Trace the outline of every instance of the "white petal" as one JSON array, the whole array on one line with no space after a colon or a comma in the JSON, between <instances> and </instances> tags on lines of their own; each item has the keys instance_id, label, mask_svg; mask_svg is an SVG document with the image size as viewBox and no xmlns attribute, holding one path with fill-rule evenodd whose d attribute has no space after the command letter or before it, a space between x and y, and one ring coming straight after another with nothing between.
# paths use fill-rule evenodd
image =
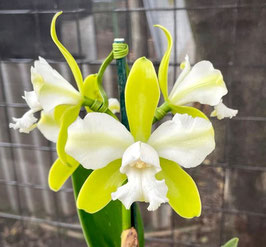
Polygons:
<instances>
[{"instance_id":1,"label":"white petal","mask_svg":"<svg viewBox=\"0 0 266 247\"><path fill-rule=\"evenodd\" d=\"M108 101L108 107L112 112L112 113L116 114L114 113L119 113L120 111L120 105L119 101L115 98L109 98Z\"/></svg>"},{"instance_id":2,"label":"white petal","mask_svg":"<svg viewBox=\"0 0 266 247\"><path fill-rule=\"evenodd\" d=\"M236 116L238 112L238 110L233 109L229 108L225 105L222 103L222 99L219 104L215 106L214 105L214 110L211 114L211 118L212 117L218 116L216 117L220 120L228 117L231 119L231 118Z\"/></svg>"},{"instance_id":3,"label":"white petal","mask_svg":"<svg viewBox=\"0 0 266 247\"><path fill-rule=\"evenodd\" d=\"M68 82L55 70L47 63L45 59L39 57L39 60L35 61L34 65L31 69L31 78L34 89L37 94L40 103L45 111L48 112L53 109L58 105L64 104L73 105L77 105L81 100L81 96L77 90Z\"/></svg>"},{"instance_id":4,"label":"white petal","mask_svg":"<svg viewBox=\"0 0 266 247\"><path fill-rule=\"evenodd\" d=\"M54 111L47 112L43 111L42 111L40 120L39 121L37 125L37 126L40 131L44 136L44 137L50 141L55 142L57 141L58 136L60 128L60 125L55 121L54 116Z\"/></svg>"},{"instance_id":5,"label":"white petal","mask_svg":"<svg viewBox=\"0 0 266 247\"><path fill-rule=\"evenodd\" d=\"M175 89L178 85L179 83L183 81L183 80L190 71L191 69L191 67L188 55L185 56L185 61L181 63L180 67L182 70L182 71L175 83L174 87L173 87L172 91L175 91Z\"/></svg>"},{"instance_id":6,"label":"white petal","mask_svg":"<svg viewBox=\"0 0 266 247\"><path fill-rule=\"evenodd\" d=\"M90 169L98 169L105 166L112 161L122 157L124 151L135 141L130 133L121 123L110 116L104 113L88 113L84 119L77 119L68 129L68 138L65 150L70 155L82 164L85 168Z\"/></svg>"},{"instance_id":7,"label":"white petal","mask_svg":"<svg viewBox=\"0 0 266 247\"><path fill-rule=\"evenodd\" d=\"M158 154L154 148L147 144L142 142L138 141L128 147L124 153L122 159L122 165L120 169L121 173L126 173L126 170L132 168L130 167L136 166L137 168L154 167L155 171L158 172L161 170L159 158Z\"/></svg>"},{"instance_id":8,"label":"white petal","mask_svg":"<svg viewBox=\"0 0 266 247\"><path fill-rule=\"evenodd\" d=\"M122 165L119 172L127 174L128 179L128 183L118 188L116 192L112 193L112 199L114 200L119 199L124 205L128 210L134 201L144 201L150 203L148 210L155 210L159 207L161 203L167 202L168 200L166 196L168 190L164 180L160 181L156 180L155 174L161 170L159 158L158 153L149 145L145 143L140 142L136 142L127 148L123 155L122 160Z\"/></svg>"},{"instance_id":9,"label":"white petal","mask_svg":"<svg viewBox=\"0 0 266 247\"><path fill-rule=\"evenodd\" d=\"M19 132L26 133L28 133L33 130L36 126L36 124L35 124L38 119L34 117L34 111L32 110L30 110L24 114L21 118L13 118L13 119L15 123L11 123L10 122L9 127L15 129L19 129Z\"/></svg>"},{"instance_id":10,"label":"white petal","mask_svg":"<svg viewBox=\"0 0 266 247\"><path fill-rule=\"evenodd\" d=\"M168 202L168 200L166 196L168 188L167 187L164 180L156 180L155 175L156 171L152 168L139 169L135 167L130 168L132 169L128 169L126 174L128 178L128 183L118 188L117 191L111 194L113 200L119 199L124 205L128 210L132 203L136 201L141 201L150 202L148 210L152 211L157 209L161 204L161 203Z\"/></svg>"},{"instance_id":11,"label":"white petal","mask_svg":"<svg viewBox=\"0 0 266 247\"><path fill-rule=\"evenodd\" d=\"M158 152L159 156L173 161L186 168L194 167L202 163L206 156L213 151L215 147L214 134L211 122L205 119L198 117L194 118L186 114L175 114L173 119L165 122L161 125L153 132L148 141L148 145L149 144Z\"/></svg>"},{"instance_id":12,"label":"white petal","mask_svg":"<svg viewBox=\"0 0 266 247\"><path fill-rule=\"evenodd\" d=\"M24 91L24 96L22 96L23 100L24 98L26 102L29 107L36 112L37 111L42 110L42 106L40 104L37 96L35 92L36 91L28 91L30 92Z\"/></svg>"},{"instance_id":13,"label":"white petal","mask_svg":"<svg viewBox=\"0 0 266 247\"><path fill-rule=\"evenodd\" d=\"M217 105L220 101L223 96L228 92L222 76L221 72L213 67L212 63L208 61L202 61L193 66L190 72L186 74L182 81L178 80L170 94L169 98L172 104L177 105L182 105L193 102L198 102L202 104Z\"/></svg>"}]
</instances>

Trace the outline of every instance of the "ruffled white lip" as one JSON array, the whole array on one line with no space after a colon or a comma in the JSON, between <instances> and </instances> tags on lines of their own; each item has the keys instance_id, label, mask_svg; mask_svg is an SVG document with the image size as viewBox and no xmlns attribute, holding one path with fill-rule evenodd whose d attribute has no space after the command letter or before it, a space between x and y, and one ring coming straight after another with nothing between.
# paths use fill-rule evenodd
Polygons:
<instances>
[{"instance_id":1,"label":"ruffled white lip","mask_svg":"<svg viewBox=\"0 0 266 247\"><path fill-rule=\"evenodd\" d=\"M137 142L128 147L128 148L124 153L122 159L122 165L120 169L121 172L126 174L128 178L128 183L118 188L116 192L112 193L112 200L120 199L128 210L134 201L141 201L150 202L148 210L155 210L162 204L160 203L169 202L166 196L168 189L163 179L159 181L155 178L155 174L161 170L159 161L159 157L156 151L149 145L141 142Z\"/></svg>"},{"instance_id":2,"label":"ruffled white lip","mask_svg":"<svg viewBox=\"0 0 266 247\"><path fill-rule=\"evenodd\" d=\"M211 113L211 117L216 117L220 120L226 118L228 118L228 116L231 120L231 118L236 116L238 112L238 110L229 108L225 105L222 103L222 99L219 104L215 106L214 107L214 111Z\"/></svg>"},{"instance_id":3,"label":"ruffled white lip","mask_svg":"<svg viewBox=\"0 0 266 247\"><path fill-rule=\"evenodd\" d=\"M36 127L36 123L38 119L33 116L34 112L33 110L29 110L20 118L13 118L14 123L10 123L8 128L19 129L19 132L26 133L28 133Z\"/></svg>"}]
</instances>

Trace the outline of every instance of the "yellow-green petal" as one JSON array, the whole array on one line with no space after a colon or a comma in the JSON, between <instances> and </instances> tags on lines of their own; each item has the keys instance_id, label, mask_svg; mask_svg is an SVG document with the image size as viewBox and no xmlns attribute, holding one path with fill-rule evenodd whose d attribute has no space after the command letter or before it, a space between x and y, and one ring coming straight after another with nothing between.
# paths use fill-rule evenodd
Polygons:
<instances>
[{"instance_id":1,"label":"yellow-green petal","mask_svg":"<svg viewBox=\"0 0 266 247\"><path fill-rule=\"evenodd\" d=\"M73 173L78 167L79 166L79 162L78 162L73 159L70 161L69 159L68 162L71 165L66 165L58 158L53 164L51 168L50 169L48 177L48 182L50 189L54 191L58 191L63 185L66 181Z\"/></svg>"},{"instance_id":2,"label":"yellow-green petal","mask_svg":"<svg viewBox=\"0 0 266 247\"><path fill-rule=\"evenodd\" d=\"M168 42L168 46L162 59L160 64L158 74L159 84L165 101L169 100L168 99L168 71L169 61L171 53L172 45L172 37L169 31L164 27L160 25L154 25L154 26L159 28L164 31L165 34Z\"/></svg>"},{"instance_id":3,"label":"yellow-green petal","mask_svg":"<svg viewBox=\"0 0 266 247\"><path fill-rule=\"evenodd\" d=\"M201 202L199 193L196 185L194 181L177 163L170 161L166 159L160 158L160 163L162 170L156 176L157 179L165 179L165 182L168 188L167 196L169 200L169 203L174 210L182 217L187 218L191 218L200 216L201 212Z\"/></svg>"},{"instance_id":4,"label":"yellow-green petal","mask_svg":"<svg viewBox=\"0 0 266 247\"><path fill-rule=\"evenodd\" d=\"M84 96L89 97L87 98L95 99L99 101L102 101L102 98L99 89L97 79L97 74L92 74L88 76L87 76L85 80L84 81L83 92L84 90Z\"/></svg>"},{"instance_id":5,"label":"yellow-green petal","mask_svg":"<svg viewBox=\"0 0 266 247\"><path fill-rule=\"evenodd\" d=\"M110 163L104 168L98 169L92 172L83 185L79 193L77 201L77 208L84 210L89 213L94 213L100 210L108 204L111 200L111 193L116 191L119 186L123 184L126 179L126 175L120 173L119 169L121 165L121 158Z\"/></svg>"},{"instance_id":6,"label":"yellow-green petal","mask_svg":"<svg viewBox=\"0 0 266 247\"><path fill-rule=\"evenodd\" d=\"M193 117L193 118L198 117L205 118L203 119L209 120L207 116L201 111L196 108L187 106L178 106L170 105L171 111L174 114L178 113L181 114L187 114Z\"/></svg>"},{"instance_id":7,"label":"yellow-green petal","mask_svg":"<svg viewBox=\"0 0 266 247\"><path fill-rule=\"evenodd\" d=\"M65 151L65 146L67 141L68 135L68 129L69 125L73 123L77 118L79 114L81 105L76 105L78 106L72 106L67 109L63 114L60 120L60 128L56 149L57 147L57 153L62 162L66 165L68 164L67 159L67 155Z\"/></svg>"},{"instance_id":8,"label":"yellow-green petal","mask_svg":"<svg viewBox=\"0 0 266 247\"><path fill-rule=\"evenodd\" d=\"M126 110L130 128L130 130L136 141L147 141L149 137L151 132L152 122L154 117L155 111L159 101L160 93L157 76L152 62L144 57L137 59L133 65L128 78L125 91Z\"/></svg>"},{"instance_id":9,"label":"yellow-green petal","mask_svg":"<svg viewBox=\"0 0 266 247\"><path fill-rule=\"evenodd\" d=\"M80 70L78 65L73 57L70 53L63 45L58 39L56 32L56 28L55 27L58 16L62 14L62 10L61 12L56 13L53 18L51 24L51 28L50 30L51 36L54 42L61 52L62 54L65 58L72 72L78 87L80 92L82 93L83 91L83 79L82 74Z\"/></svg>"}]
</instances>

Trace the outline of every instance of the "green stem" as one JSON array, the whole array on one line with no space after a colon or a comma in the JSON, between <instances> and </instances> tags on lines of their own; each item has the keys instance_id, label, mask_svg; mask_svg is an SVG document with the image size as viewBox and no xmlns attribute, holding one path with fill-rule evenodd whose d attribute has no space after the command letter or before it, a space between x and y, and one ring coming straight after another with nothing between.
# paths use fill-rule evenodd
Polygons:
<instances>
[{"instance_id":1,"label":"green stem","mask_svg":"<svg viewBox=\"0 0 266 247\"><path fill-rule=\"evenodd\" d=\"M127 77L126 63L126 59L127 58L123 57L122 58L116 59L116 63L118 78L118 88L120 99L121 122L127 129L129 129L128 119L127 118L125 106L125 88ZM122 230L130 229L131 225L131 209L127 210L122 204ZM114 42L116 43L120 43L124 42L123 39L119 39L119 41L115 40Z\"/></svg>"},{"instance_id":2,"label":"green stem","mask_svg":"<svg viewBox=\"0 0 266 247\"><path fill-rule=\"evenodd\" d=\"M118 119L115 114L113 114L111 110L103 105L103 102L97 101L99 100L95 100L85 97L84 96L83 106L87 106L92 110L96 112L103 112L107 114L118 120ZM102 110L103 108L103 111Z\"/></svg>"},{"instance_id":3,"label":"green stem","mask_svg":"<svg viewBox=\"0 0 266 247\"><path fill-rule=\"evenodd\" d=\"M171 108L168 102L164 102L161 106L156 109L155 115L153 120L153 124L160 120L170 111L171 111Z\"/></svg>"},{"instance_id":4,"label":"green stem","mask_svg":"<svg viewBox=\"0 0 266 247\"><path fill-rule=\"evenodd\" d=\"M104 61L99 69L97 79L97 81L100 93L102 97L104 106L108 106L108 98L104 89L103 88L102 83L102 79L105 71L108 66L112 61L114 57L113 55L113 51L112 50Z\"/></svg>"},{"instance_id":5,"label":"green stem","mask_svg":"<svg viewBox=\"0 0 266 247\"><path fill-rule=\"evenodd\" d=\"M125 230L131 228L131 210L127 210L124 206L123 204L122 206L122 230Z\"/></svg>"}]
</instances>

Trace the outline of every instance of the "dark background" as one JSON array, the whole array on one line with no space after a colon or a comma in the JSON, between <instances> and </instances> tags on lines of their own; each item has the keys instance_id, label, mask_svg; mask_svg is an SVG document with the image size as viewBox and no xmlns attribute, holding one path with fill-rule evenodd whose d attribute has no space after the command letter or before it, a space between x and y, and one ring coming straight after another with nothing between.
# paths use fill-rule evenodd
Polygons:
<instances>
[{"instance_id":1,"label":"dark background","mask_svg":"<svg viewBox=\"0 0 266 247\"><path fill-rule=\"evenodd\" d=\"M183 0L150 1L116 0L110 1L68 0L11 0L7 1L1 0L0 5L0 183L0 247L24 246L61 246L68 247L85 245L76 214L70 180L58 194L50 191L47 185L47 175L50 167L56 157L55 147L44 139L36 129L29 136L9 129L8 125L13 116L19 117L28 109L21 97L24 90L31 91L30 67L38 56L42 56L67 79L73 83L73 79L63 58L52 41L49 34L51 18L59 10L65 10L58 20L57 27L59 37L78 61L82 69L84 76L97 71L101 62L110 51L114 37L124 37L130 46L129 63L141 56L146 56L154 62L157 70L162 54L155 49L164 37L152 30L151 14L161 20L160 24L170 28L175 41L171 59L170 78L170 88L179 74L179 63L183 60L181 39L185 36L180 22L185 14L191 29L191 40L194 48L188 47L188 53L193 53L193 63L204 59L210 60L223 74L230 93L223 99L227 105L240 111L237 117L231 120L212 120L216 133L216 149L205 161L203 165L187 170L197 182L203 203L203 212L200 218L189 220L182 219L172 211L168 205L164 205L158 210L151 213L146 210L147 205L141 204L146 231L146 246L182 247L187 246L219 246L234 236L240 237L240 247L259 247L266 246L266 65L266 0L200 0ZM109 96L117 96L115 65L110 65L104 78L104 84ZM212 109L207 106L196 105L208 115Z\"/></svg>"}]
</instances>

